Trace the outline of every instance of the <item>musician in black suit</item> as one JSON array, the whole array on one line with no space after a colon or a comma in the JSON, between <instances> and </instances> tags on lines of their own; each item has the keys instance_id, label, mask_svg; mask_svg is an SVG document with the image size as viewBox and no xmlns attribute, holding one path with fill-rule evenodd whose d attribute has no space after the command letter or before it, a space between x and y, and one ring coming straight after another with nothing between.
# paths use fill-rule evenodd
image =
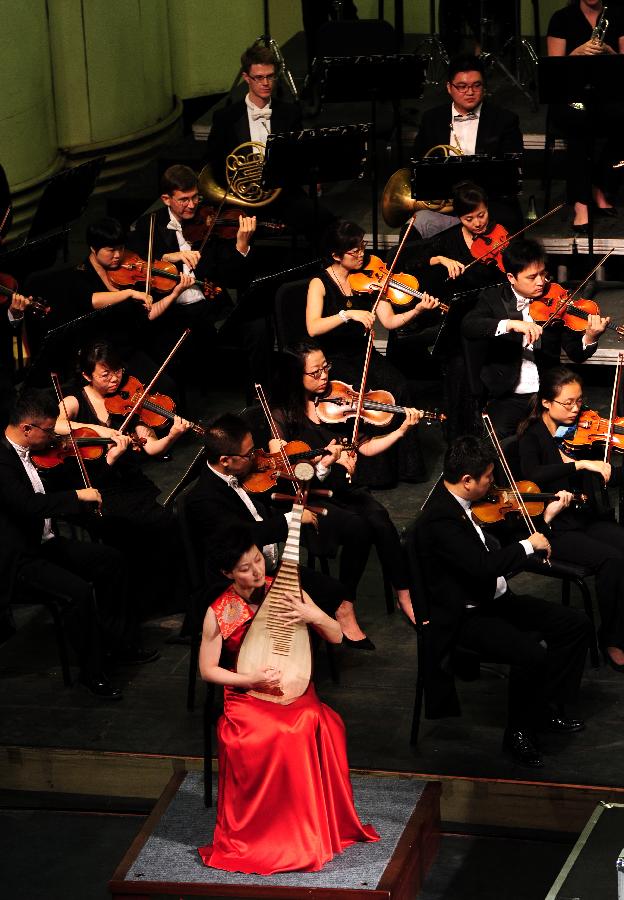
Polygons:
<instances>
[{"instance_id":1,"label":"musician in black suit","mask_svg":"<svg viewBox=\"0 0 624 900\"><path fill-rule=\"evenodd\" d=\"M213 176L218 183L225 187L226 158L239 145L252 141L264 146L269 134L296 131L302 128L301 113L298 105L284 102L272 96L277 74L277 62L271 49L259 44L254 44L241 55L242 76L248 87L248 93L245 98L215 112L207 144L207 159L212 169ZM283 187L281 194L266 209L266 213L272 217L283 221L296 231L305 234L310 240L322 233L335 217L320 205L317 212L318 223L312 201L298 184Z\"/></svg>"},{"instance_id":2,"label":"musician in black suit","mask_svg":"<svg viewBox=\"0 0 624 900\"><path fill-rule=\"evenodd\" d=\"M457 148L461 155L485 154L501 158L506 154L523 154L523 140L517 115L485 98L485 75L482 61L477 57L467 55L456 57L450 62L446 87L451 100L424 112L414 145L414 156L421 159L435 145L449 145ZM522 226L521 211L516 197L496 197L489 193L490 212L494 220L501 223L512 233ZM457 223L458 219L433 212L421 211L417 214L416 227L421 236L426 238Z\"/></svg>"},{"instance_id":3,"label":"musician in black suit","mask_svg":"<svg viewBox=\"0 0 624 900\"><path fill-rule=\"evenodd\" d=\"M148 651L137 651L134 655L124 642L127 633L125 621L126 581L125 564L118 551L103 545L66 539L56 533L52 520L55 516L78 515L89 505L93 508L102 502L99 493L94 487L47 493L31 458L31 453L41 452L50 446L58 410L51 398L27 391L15 401L4 436L0 440L0 526L3 536L0 546L0 605L5 607L21 586L50 593L67 601L65 624L80 664L80 681L97 697L108 700L121 699L121 692L112 686L103 671L103 650L115 650L126 661L147 662Z\"/></svg>"},{"instance_id":4,"label":"musician in black suit","mask_svg":"<svg viewBox=\"0 0 624 900\"><path fill-rule=\"evenodd\" d=\"M208 603L218 596L227 584L211 557L211 545L214 535L227 526L242 522L251 524L253 540L263 551L267 560L267 570L271 571L277 564L277 544L286 540L288 529L288 514L268 510L258 498L250 495L239 485L253 468L254 442L247 424L236 416L227 414L216 419L207 430L205 438L207 462L197 483L188 495L188 510L194 525L194 531L203 543L205 555L205 570L208 582ZM355 620L351 603L345 600L344 587L336 580L301 566L301 585L326 612L336 616L347 638ZM374 649L373 643L366 636L358 640L347 640L348 645L359 649ZM315 515L304 509L302 521L304 527L314 526Z\"/></svg>"},{"instance_id":5,"label":"musician in black suit","mask_svg":"<svg viewBox=\"0 0 624 900\"><path fill-rule=\"evenodd\" d=\"M431 605L427 632L425 696L427 716L433 718L459 714L459 704L448 659L455 644L476 651L485 660L510 664L507 725L503 746L521 764L541 767L542 763L534 732L540 728L565 733L583 730L585 724L566 715L565 704L574 701L580 683L588 643L590 624L584 612L530 596L516 596L509 589L504 575L521 568L528 557L537 551L550 554L550 543L545 534L537 533L503 548L483 533L470 514L471 505L484 497L493 483L494 456L490 446L474 436L464 436L452 443L445 454L443 480L434 490L417 522L418 546ZM545 516L546 524L570 503L570 495L563 491L558 501L550 505Z\"/></svg>"},{"instance_id":6,"label":"musician in black suit","mask_svg":"<svg viewBox=\"0 0 624 900\"><path fill-rule=\"evenodd\" d=\"M540 371L558 365L562 348L573 362L582 363L596 352L598 339L607 327L609 319L590 315L585 333L564 328L561 319L543 329L532 320L529 310L530 302L539 299L547 290L549 284L543 247L536 241L520 239L510 243L503 253L503 265L509 283L502 287L487 288L480 295L475 308L466 315L462 324L462 332L469 341L480 342L467 349L474 357L482 356L481 378L490 398L488 410L498 436L505 437L514 434L519 423L526 417L539 386Z\"/></svg>"}]
</instances>

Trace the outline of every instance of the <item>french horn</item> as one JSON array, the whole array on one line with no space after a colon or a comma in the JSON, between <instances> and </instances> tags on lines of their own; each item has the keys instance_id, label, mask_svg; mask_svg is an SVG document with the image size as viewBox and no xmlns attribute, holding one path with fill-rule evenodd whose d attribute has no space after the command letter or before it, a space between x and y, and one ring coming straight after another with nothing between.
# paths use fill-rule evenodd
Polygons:
<instances>
[{"instance_id":1,"label":"french horn","mask_svg":"<svg viewBox=\"0 0 624 900\"><path fill-rule=\"evenodd\" d=\"M217 183L210 162L204 166L198 178L199 189L205 199L217 205L224 201L230 205L254 209L261 208L273 202L281 192L281 187L268 192L262 189L261 183L264 160L264 145L258 142L247 141L235 148L226 158L225 179L227 187L223 187Z\"/></svg>"},{"instance_id":2,"label":"french horn","mask_svg":"<svg viewBox=\"0 0 624 900\"><path fill-rule=\"evenodd\" d=\"M428 210L443 213L450 213L452 209L452 201L448 199L427 201L412 198L411 193L410 169L405 167L396 171L389 179L385 186L382 197L382 213L384 220L389 227L400 227L411 216L416 212L422 210ZM426 158L438 155L445 157L452 155L463 155L457 146L442 144L431 146L425 155Z\"/></svg>"}]
</instances>

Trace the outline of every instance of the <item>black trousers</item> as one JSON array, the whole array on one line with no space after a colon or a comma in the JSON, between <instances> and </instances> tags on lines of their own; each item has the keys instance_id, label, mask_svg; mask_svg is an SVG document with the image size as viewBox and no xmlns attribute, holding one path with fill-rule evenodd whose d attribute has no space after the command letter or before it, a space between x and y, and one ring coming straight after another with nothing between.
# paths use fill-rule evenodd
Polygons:
<instances>
[{"instance_id":1,"label":"black trousers","mask_svg":"<svg viewBox=\"0 0 624 900\"><path fill-rule=\"evenodd\" d=\"M483 603L476 609L467 611L458 634L457 643L480 654L485 661L511 664L508 693L508 726L514 728L529 728L536 724L549 706L554 707L574 701L578 692L587 650L591 626L584 612L527 595L515 595L509 591L500 598Z\"/></svg>"},{"instance_id":2,"label":"black trousers","mask_svg":"<svg viewBox=\"0 0 624 900\"><path fill-rule=\"evenodd\" d=\"M121 646L125 643L126 566L121 554L112 548L99 544L71 540L61 537L56 537L42 544L38 556L21 562L17 574L17 583L43 591L67 600L67 610L64 617L68 636L78 659L82 677L94 677L101 673L103 651Z\"/></svg>"},{"instance_id":3,"label":"black trousers","mask_svg":"<svg viewBox=\"0 0 624 900\"><path fill-rule=\"evenodd\" d=\"M554 533L551 542L553 557L569 561L592 568L596 579L596 591L600 614L599 643L603 646L615 646L624 649L624 528L612 521L596 521L583 530Z\"/></svg>"}]
</instances>

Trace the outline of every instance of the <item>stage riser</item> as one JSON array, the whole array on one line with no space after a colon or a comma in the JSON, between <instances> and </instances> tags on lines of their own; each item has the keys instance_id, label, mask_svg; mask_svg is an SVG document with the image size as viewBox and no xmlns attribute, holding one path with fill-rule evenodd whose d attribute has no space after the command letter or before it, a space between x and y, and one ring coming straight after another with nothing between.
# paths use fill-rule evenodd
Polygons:
<instances>
[{"instance_id":1,"label":"stage riser","mask_svg":"<svg viewBox=\"0 0 624 900\"><path fill-rule=\"evenodd\" d=\"M107 798L133 798L155 801L162 793L173 773L184 770L199 771L203 764L201 759L192 757L152 756L42 748L4 747L0 756L0 790L89 796ZM444 822L495 827L577 833L581 831L597 802L624 802L624 789L612 787L574 786L513 781L459 778L438 776L442 786L441 817ZM400 773L423 781L431 781L435 776L412 773Z\"/></svg>"}]
</instances>

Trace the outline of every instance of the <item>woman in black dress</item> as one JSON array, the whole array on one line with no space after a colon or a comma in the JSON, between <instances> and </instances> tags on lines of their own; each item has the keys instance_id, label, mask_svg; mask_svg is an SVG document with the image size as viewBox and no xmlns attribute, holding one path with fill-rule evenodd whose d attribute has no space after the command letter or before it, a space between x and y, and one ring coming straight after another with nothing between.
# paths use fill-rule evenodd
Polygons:
<instances>
[{"instance_id":1,"label":"woman in black dress","mask_svg":"<svg viewBox=\"0 0 624 900\"><path fill-rule=\"evenodd\" d=\"M309 283L306 313L307 333L317 340L327 359L332 361L335 377L358 389L361 382L369 332L374 323L374 317L370 310L374 300L371 294L355 294L347 278L363 268L365 257L363 229L353 223L340 221L330 228L325 239L329 264ZM362 466L356 475L361 483L376 487L392 485L398 480L421 481L427 476L416 432L412 431L407 439L399 444L398 459L392 454L385 454L383 467ZM412 408L416 405L414 385L373 347L367 382L367 389L385 389L392 393L398 405ZM426 294L413 308L397 314L385 299L378 305L377 316L385 329L392 330L406 325L427 310L435 309L440 302Z\"/></svg>"}]
</instances>

